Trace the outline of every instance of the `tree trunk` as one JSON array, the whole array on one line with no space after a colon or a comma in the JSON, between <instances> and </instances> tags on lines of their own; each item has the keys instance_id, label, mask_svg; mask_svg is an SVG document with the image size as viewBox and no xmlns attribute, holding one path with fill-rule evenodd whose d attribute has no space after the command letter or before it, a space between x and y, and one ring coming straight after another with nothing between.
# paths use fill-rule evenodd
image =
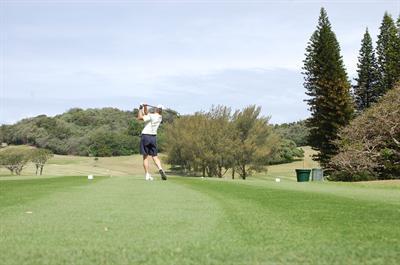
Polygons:
<instances>
[{"instance_id":1,"label":"tree trunk","mask_svg":"<svg viewBox=\"0 0 400 265\"><path fill-rule=\"evenodd\" d=\"M42 175L42 173L44 165L41 165L40 170L40 175Z\"/></svg>"},{"instance_id":2,"label":"tree trunk","mask_svg":"<svg viewBox=\"0 0 400 265\"><path fill-rule=\"evenodd\" d=\"M222 166L218 166L218 170L217 174L218 172L218 177L221 178L222 178Z\"/></svg>"},{"instance_id":3,"label":"tree trunk","mask_svg":"<svg viewBox=\"0 0 400 265\"><path fill-rule=\"evenodd\" d=\"M245 165L242 165L242 169L241 167L242 171L242 172L241 176L244 181L246 178L246 174L247 174L246 170Z\"/></svg>"},{"instance_id":4,"label":"tree trunk","mask_svg":"<svg viewBox=\"0 0 400 265\"><path fill-rule=\"evenodd\" d=\"M232 179L235 179L235 170L236 169L232 168Z\"/></svg>"}]
</instances>

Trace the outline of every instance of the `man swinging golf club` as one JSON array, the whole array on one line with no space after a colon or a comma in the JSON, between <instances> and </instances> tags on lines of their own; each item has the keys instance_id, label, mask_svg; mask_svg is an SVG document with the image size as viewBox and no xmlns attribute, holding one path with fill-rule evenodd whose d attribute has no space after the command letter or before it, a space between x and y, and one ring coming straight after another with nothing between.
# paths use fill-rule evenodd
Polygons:
<instances>
[{"instance_id":1,"label":"man swinging golf club","mask_svg":"<svg viewBox=\"0 0 400 265\"><path fill-rule=\"evenodd\" d=\"M151 156L158 169L161 176L162 180L167 180L167 177L163 169L162 170L161 162L157 155L157 144L156 137L158 128L162 121L162 115L163 105L158 105L155 109L155 113L148 113L148 104L141 104L138 113L137 120L143 120L145 124L144 128L142 131L140 145L140 152L143 156L143 165L145 172L145 180L154 180L149 171L149 156Z\"/></svg>"}]
</instances>

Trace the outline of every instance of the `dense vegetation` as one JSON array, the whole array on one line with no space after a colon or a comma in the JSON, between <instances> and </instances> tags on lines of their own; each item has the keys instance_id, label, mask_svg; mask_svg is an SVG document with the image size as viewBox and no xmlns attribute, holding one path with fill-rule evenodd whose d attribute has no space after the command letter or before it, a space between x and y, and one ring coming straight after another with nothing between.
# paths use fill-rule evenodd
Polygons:
<instances>
[{"instance_id":1,"label":"dense vegetation","mask_svg":"<svg viewBox=\"0 0 400 265\"><path fill-rule=\"evenodd\" d=\"M387 12L384 15L377 41L376 53L375 53L370 35L367 29L361 42L358 64L358 75L355 79L356 83L353 86L353 98L350 97L350 84L343 63L338 42L329 22L326 11L322 7L317 28L311 37L306 50L306 57L304 61L305 87L309 96L306 100L310 107L311 115L306 124L310 129L309 142L313 149L319 151L315 159L319 161L324 167L329 168L332 157L344 151L343 146L337 144L339 137L339 131L345 132L359 126L358 130L363 130L362 126L368 126L360 122L356 125L352 125L344 129L354 117L353 112L354 107L359 111L355 114L361 115L387 92L393 89L395 83L400 80L400 16L397 22L398 26ZM365 142L358 142L360 149L366 150L371 147ZM368 152L364 154L371 161L376 159L373 154ZM348 157L348 152L335 157L334 165L338 162L338 156ZM383 140L381 145L385 146L387 142ZM349 179L353 178L347 169ZM352 163L344 158L343 162ZM343 177L334 177L339 180ZM387 98L387 102L393 99ZM389 160L394 159L391 155ZM397 163L393 161L388 164Z\"/></svg>"},{"instance_id":2,"label":"dense vegetation","mask_svg":"<svg viewBox=\"0 0 400 265\"><path fill-rule=\"evenodd\" d=\"M92 109L82 110L84 109L75 108L54 117L49 117L42 115L36 117L24 119L13 125L2 125L0 129L0 141L5 143L18 145L23 144L27 144L51 150L54 154L64 154L88 156L105 156L128 155L138 153L139 137L143 125L135 119L136 115L136 111L122 111L114 108ZM173 111L169 111L164 114L164 122L171 122L178 114ZM161 128L161 143L163 138Z\"/></svg>"},{"instance_id":3,"label":"dense vegetation","mask_svg":"<svg viewBox=\"0 0 400 265\"><path fill-rule=\"evenodd\" d=\"M293 142L298 146L305 146L309 145L308 140L310 132L310 130L306 125L306 120L301 120L303 121L299 121L290 123L286 123L274 125L274 131L278 134L283 138L287 139Z\"/></svg>"},{"instance_id":4,"label":"dense vegetation","mask_svg":"<svg viewBox=\"0 0 400 265\"><path fill-rule=\"evenodd\" d=\"M293 141L284 139L274 132L273 126L268 123L270 119L260 116L261 107L251 106L233 113L229 107L218 106L205 113L197 113L193 115L188 115L177 119L166 128L166 149L169 163L181 169L186 173L196 173L200 172L202 176L216 177L223 177L229 169L234 179L236 172L243 180L254 171L262 170L267 164L293 161L297 157L303 157L303 151L297 148Z\"/></svg>"},{"instance_id":5,"label":"dense vegetation","mask_svg":"<svg viewBox=\"0 0 400 265\"><path fill-rule=\"evenodd\" d=\"M378 179L385 179L400 178L400 128L399 124L400 118L400 83L397 87L389 91L383 98L352 121L350 125L342 129L340 133L340 140L336 141L340 152L332 160L330 166L334 171L331 178L335 180L350 181Z\"/></svg>"},{"instance_id":6,"label":"dense vegetation","mask_svg":"<svg viewBox=\"0 0 400 265\"><path fill-rule=\"evenodd\" d=\"M167 149L170 157L169 162L191 172L198 170L196 162L187 164L187 160L203 161L208 176L222 176L227 169L240 170L240 176L245 177L255 170L260 169L260 165L290 162L303 156L303 151L296 147L304 143L304 138L307 133L303 122L273 126L269 125L265 129L269 132L263 136L273 135L274 143L270 142L268 148L253 154L254 149L252 146L247 152L246 158L240 158L241 164L236 167L231 166L233 152L242 148L237 139L232 139L232 127L229 121L235 117L237 121L236 125L241 126L242 130L254 131L261 124L258 116L261 109L253 109L257 126L253 127L246 120L247 116L242 118L239 125L240 112L232 116L228 108L216 108L209 113L198 113L177 119L178 115L175 111L170 110L163 113L163 121L164 125L160 127L158 138L160 152ZM22 120L13 125L4 125L0 127L0 142L17 145L26 144L47 149L56 154L63 154L100 157L109 156L128 155L138 153L139 138L143 125L135 119L137 111L122 111L114 108L92 109L85 110L76 108L54 117L39 116ZM184 157L175 150L182 152L183 147L190 150L192 158ZM201 123L201 119L213 119L212 124L191 126L195 123ZM31 159L22 155L19 161L24 165ZM258 145L269 139L259 138L253 143ZM193 131L188 137L181 135L187 133L188 127ZM40 173L41 167L40 162L37 169ZM195 133L200 139L194 138ZM169 135L164 134L166 129ZM268 123L265 118L264 123Z\"/></svg>"},{"instance_id":7,"label":"dense vegetation","mask_svg":"<svg viewBox=\"0 0 400 265\"><path fill-rule=\"evenodd\" d=\"M331 180L352 181L400 178L400 172L399 119L400 91L399 82L395 88L395 83L400 81L400 15L397 21L397 25L389 14L385 13L381 24L376 47L376 54L367 29L361 42L356 83L353 87L353 93L358 116L348 126L341 129L335 144L338 148L338 154L331 159L328 170L332 170Z\"/></svg>"}]
</instances>

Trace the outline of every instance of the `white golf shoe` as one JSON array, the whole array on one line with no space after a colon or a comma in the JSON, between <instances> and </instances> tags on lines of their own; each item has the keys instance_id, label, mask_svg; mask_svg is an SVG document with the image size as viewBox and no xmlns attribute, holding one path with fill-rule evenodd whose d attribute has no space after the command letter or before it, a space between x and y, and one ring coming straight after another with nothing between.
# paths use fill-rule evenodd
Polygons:
<instances>
[{"instance_id":1,"label":"white golf shoe","mask_svg":"<svg viewBox=\"0 0 400 265\"><path fill-rule=\"evenodd\" d=\"M148 173L145 175L145 180L148 181L153 181L154 180L152 176Z\"/></svg>"}]
</instances>

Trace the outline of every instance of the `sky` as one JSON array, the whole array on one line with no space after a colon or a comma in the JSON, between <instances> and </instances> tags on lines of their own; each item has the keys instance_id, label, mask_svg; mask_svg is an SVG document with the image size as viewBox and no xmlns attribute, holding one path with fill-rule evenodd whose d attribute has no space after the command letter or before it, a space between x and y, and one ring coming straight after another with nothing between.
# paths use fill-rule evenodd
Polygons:
<instances>
[{"instance_id":1,"label":"sky","mask_svg":"<svg viewBox=\"0 0 400 265\"><path fill-rule=\"evenodd\" d=\"M73 107L88 108L114 107L124 110L131 110L143 102L150 104L162 104L183 114L209 110L212 105L224 105L237 109L254 104L262 107L262 115L271 117L271 123L293 122L309 117L303 80L302 69L306 44L315 29L321 7L325 7L334 31L341 46L341 52L350 80L356 76L357 58L362 37L367 26L375 44L384 12L389 12L396 20L400 13L400 0L360 1L353 0L309 1L200 1L188 1L68 0L38 1L0 0L1 37L0 62L0 124L11 124L23 118L44 114L51 115L60 114Z\"/></svg>"}]
</instances>

